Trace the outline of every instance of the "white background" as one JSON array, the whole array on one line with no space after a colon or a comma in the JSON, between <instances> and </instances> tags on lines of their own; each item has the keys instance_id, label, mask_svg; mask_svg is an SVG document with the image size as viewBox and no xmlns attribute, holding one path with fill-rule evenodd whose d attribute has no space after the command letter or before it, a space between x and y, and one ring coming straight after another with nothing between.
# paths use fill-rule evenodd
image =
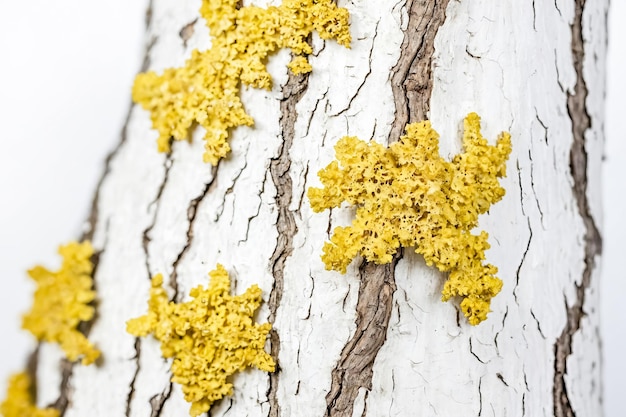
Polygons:
<instances>
[{"instance_id":1,"label":"white background","mask_svg":"<svg viewBox=\"0 0 626 417\"><path fill-rule=\"evenodd\" d=\"M36 0L20 1L0 0L0 197L0 375L0 398L4 397L5 382L8 375L23 368L26 353L33 345L30 335L19 330L22 313L30 306L32 287L24 272L35 264L44 264L52 268L58 267L57 246L78 236L87 213L95 185L102 171L105 155L119 140L121 126L129 106L132 81L141 64L146 0L110 0L103 2L83 0ZM604 215L604 246L601 307L603 322L605 412L607 417L622 417L623 377L626 373L626 313L622 307L626 289L622 261L624 257L622 241L626 235L626 200L624 196L626 173L626 142L618 125L626 93L626 55L618 40L624 34L623 23L626 13L626 0L614 0L611 7L609 45L605 162L603 175Z\"/></svg>"}]
</instances>

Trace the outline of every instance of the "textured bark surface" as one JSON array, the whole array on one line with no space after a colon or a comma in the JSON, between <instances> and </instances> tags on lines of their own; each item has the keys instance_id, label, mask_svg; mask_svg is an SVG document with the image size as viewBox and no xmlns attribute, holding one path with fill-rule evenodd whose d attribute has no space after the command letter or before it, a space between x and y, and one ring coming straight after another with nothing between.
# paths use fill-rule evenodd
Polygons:
<instances>
[{"instance_id":1,"label":"textured bark surface","mask_svg":"<svg viewBox=\"0 0 626 417\"><path fill-rule=\"evenodd\" d=\"M169 363L161 358L159 346L152 338L136 339L125 332L125 320L145 313L151 275L167 275L171 299L184 300L193 286L207 283L207 273L221 262L231 274L235 294L256 283L262 288L265 301L256 319L274 323L267 347L277 362L277 372L269 375L254 369L234 376L235 393L212 406L209 416L559 416L601 416L597 295L597 267L601 244L596 198L602 141L606 1L507 2L403 1L395 3L361 0L338 3L351 11L352 49L311 36L313 73L304 77L287 74L288 52L282 51L271 58L268 67L275 80L271 92L242 87L242 99L256 126L232 131L232 154L214 167L202 163L202 132L197 128L190 142L175 142L171 155L158 154L148 114L136 106L132 108L119 147L108 159L84 237L92 240L99 253L95 279L98 292L97 316L88 333L104 354L96 367L66 364L55 347L42 344L33 356L32 367L38 378L39 404L53 404L67 416L181 416L189 410L178 385L170 383ZM429 117L440 134L441 154L449 157L460 150L459 126L464 116L474 110L483 117L483 134L492 142L501 130L510 130L514 147L503 184L508 193L479 223L491 235L487 261L496 265L505 284L487 321L476 327L468 325L453 303L441 303L440 294L445 276L427 266L411 249L406 249L388 266L375 266L355 259L345 275L326 271L318 256L333 227L350 223L354 209L345 207L317 214L310 209L305 189L319 184L315 174L334 158L333 146L341 136L351 135L388 144L398 139L407 123ZM194 48L209 48L210 36L198 14L198 0L153 0L148 16L146 68L158 71L182 64Z\"/></svg>"}]
</instances>

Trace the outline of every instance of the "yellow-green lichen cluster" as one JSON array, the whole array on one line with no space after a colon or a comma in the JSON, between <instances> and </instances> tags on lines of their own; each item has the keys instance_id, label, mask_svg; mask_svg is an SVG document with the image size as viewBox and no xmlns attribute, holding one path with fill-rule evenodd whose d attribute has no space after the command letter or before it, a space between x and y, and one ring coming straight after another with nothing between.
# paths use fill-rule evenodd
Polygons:
<instances>
[{"instance_id":1,"label":"yellow-green lichen cluster","mask_svg":"<svg viewBox=\"0 0 626 417\"><path fill-rule=\"evenodd\" d=\"M92 363L99 357L100 353L77 328L80 322L90 321L94 315L94 307L89 304L95 299L92 276L93 266L91 259L94 252L89 241L81 243L73 242L59 248L59 253L63 259L61 267L58 271L54 272L40 266L34 268L28 271L29 276L37 283L32 308L23 318L23 328L29 331L39 340L54 343L58 343L70 361L75 361L82 357L82 363L86 365Z\"/></svg>"},{"instance_id":2,"label":"yellow-green lichen cluster","mask_svg":"<svg viewBox=\"0 0 626 417\"><path fill-rule=\"evenodd\" d=\"M213 402L232 393L232 384L226 380L233 374L250 366L272 373L275 367L273 359L263 350L267 335L271 328L270 323L254 324L253 317L262 300L260 287L252 285L244 294L237 296L230 295L230 279L226 270L219 263L216 269L209 274L211 278L209 287L205 289L199 286L190 291L191 301L178 304L170 302L164 289L162 275L153 277L150 294L148 314L127 322L127 332L142 337L152 333L161 344L162 355L166 358L173 358L172 369L172 381L181 385L186 400L192 403L190 413L193 417L207 412Z\"/></svg>"},{"instance_id":3,"label":"yellow-green lichen cluster","mask_svg":"<svg viewBox=\"0 0 626 417\"><path fill-rule=\"evenodd\" d=\"M471 324L475 325L486 319L491 300L500 290L503 282L495 276L497 267L483 263L489 245L486 231L476 235L469 232L477 226L478 217L504 196L505 190L499 185L498 178L505 175L507 158L511 150L510 135L504 131L499 137L496 146L489 146L480 133L480 118L473 112L465 118L463 140L464 152L448 162L439 155L438 134L427 121L407 125L405 136L388 148L376 143L366 143L354 137L343 137L335 147L338 161L331 162L319 175L324 188L310 188L308 194L313 210L318 212L341 205L344 201L357 207L356 216L350 227L336 227L330 242L324 245L322 258L327 268L344 272L354 257L360 254L368 261L380 264L389 263L399 247L414 247L416 253L423 254L426 263L450 274L441 294L444 301L456 296L462 297L461 308Z\"/></svg>"},{"instance_id":4,"label":"yellow-green lichen cluster","mask_svg":"<svg viewBox=\"0 0 626 417\"><path fill-rule=\"evenodd\" d=\"M163 152L170 151L170 139L181 140L189 138L189 130L195 122L206 129L204 161L215 164L231 150L227 141L229 129L237 126L253 124L253 120L245 111L239 96L241 83L257 88L271 89L272 79L265 66L268 55L282 48L289 48L296 56L289 65L292 72L297 74L311 71L311 67L305 57L313 51L306 38L315 30L322 39L335 39L339 44L349 47L350 37L348 22L349 16L347 9L337 7L332 0L284 0L279 7L271 6L266 9L254 6L238 7L240 0L203 0L200 12L210 30L212 44L210 49L202 52L194 50L184 67L167 69L161 76L152 71L137 76L133 89L133 100L151 112L153 127L159 131L158 149Z\"/></svg>"},{"instance_id":5,"label":"yellow-green lichen cluster","mask_svg":"<svg viewBox=\"0 0 626 417\"><path fill-rule=\"evenodd\" d=\"M37 408L34 403L31 391L31 380L27 373L19 373L12 376L9 380L6 400L0 406L0 414L4 417L59 417L59 410L49 408L43 409Z\"/></svg>"}]
</instances>

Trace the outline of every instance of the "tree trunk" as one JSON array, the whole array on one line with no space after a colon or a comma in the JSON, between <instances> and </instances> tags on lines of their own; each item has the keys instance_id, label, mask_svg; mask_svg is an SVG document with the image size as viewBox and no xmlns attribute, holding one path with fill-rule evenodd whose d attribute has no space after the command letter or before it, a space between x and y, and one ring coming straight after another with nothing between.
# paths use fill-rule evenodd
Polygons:
<instances>
[{"instance_id":1,"label":"tree trunk","mask_svg":"<svg viewBox=\"0 0 626 417\"><path fill-rule=\"evenodd\" d=\"M158 342L151 338L135 338L124 331L126 320L145 314L151 276L162 273L174 299L182 301L194 286L208 284L207 273L220 263L230 272L236 294L257 283L265 300L256 321L273 323L267 349L277 362L277 372L270 374L254 369L233 376L234 394L212 405L210 416L598 416L602 415L598 323L598 259L601 249L599 222L599 172L603 140L604 63L608 1L500 2L487 1L411 0L392 2L362 0L338 3L351 12L352 49L312 36L311 75L288 74L289 53L284 49L268 60L275 87L270 91L242 87L242 102L256 124L231 131L231 154L214 167L202 162L202 134L197 128L190 142L176 141L170 154L157 153L149 114L137 105L131 109L121 142L108 159L85 235L99 252L94 279L98 297L96 318L86 331L104 358L98 366L73 365L63 360L56 347L42 344L35 354L39 405L54 404L66 416L184 416L189 408L178 385L170 383L169 362L162 358ZM406 124L428 118L440 135L441 154L446 157L460 152L460 121L473 110L482 116L484 136L492 142L502 130L510 131L514 148L507 164L508 177L501 181L507 195L480 218L480 228L490 233L487 261L497 266L505 286L492 303L489 318L478 326L468 325L454 302L440 302L445 275L428 266L410 249L403 250L391 264L380 266L355 260L344 275L326 270L320 258L322 246L335 226L350 223L354 213L349 207L313 214L306 196L307 187L320 185L316 173L334 159L333 145L346 134L387 144L398 140ZM194 48L207 49L211 41L194 1L153 0L148 16L146 68L159 71L182 64Z\"/></svg>"}]
</instances>

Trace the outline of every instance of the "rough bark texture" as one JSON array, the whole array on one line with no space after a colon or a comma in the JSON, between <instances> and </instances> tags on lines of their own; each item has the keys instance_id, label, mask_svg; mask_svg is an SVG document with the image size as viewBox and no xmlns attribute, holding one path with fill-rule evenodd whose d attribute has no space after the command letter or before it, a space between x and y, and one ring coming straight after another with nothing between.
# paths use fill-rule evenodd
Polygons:
<instances>
[{"instance_id":1,"label":"rough bark texture","mask_svg":"<svg viewBox=\"0 0 626 417\"><path fill-rule=\"evenodd\" d=\"M586 0L576 0L574 20L571 26L572 35L571 46L572 55L576 77L576 81L573 91L567 93L567 110L571 120L573 141L570 153L570 167L573 180L573 189L578 211L585 225L584 246L584 267L581 280L576 285L575 301L568 307L566 303L567 320L562 332L557 339L554 346L555 357L553 398L554 404L554 415L560 417L572 417L576 416L575 408L569 398L565 378L567 371L567 359L571 355L573 347L573 337L580 328L585 306L585 296L591 284L592 275L596 266L596 259L602 252L602 239L589 205L588 191L588 155L585 135L591 127L591 118L587 110L588 90L583 72L583 66L585 55L585 42L583 36L583 14L585 10Z\"/></svg>"},{"instance_id":2,"label":"rough bark texture","mask_svg":"<svg viewBox=\"0 0 626 417\"><path fill-rule=\"evenodd\" d=\"M43 343L33 357L40 404L54 404L66 417L99 416L185 416L189 406L177 385L170 382L169 362L162 360L158 344L150 338L138 340L124 332L124 322L145 312L151 275L166 275L172 300L183 301L193 286L207 283L206 275L219 261L231 274L235 294L256 283L262 288L265 302L255 319L273 323L267 349L277 361L277 372L269 375L254 369L234 376L234 395L214 404L209 416L502 416L601 416L595 278L601 242L594 196L601 145L604 32L606 1L498 2L487 0L464 2L409 0L392 4L371 0L338 3L351 11L352 49L311 36L313 73L304 77L287 74L288 53L283 50L268 61L275 87L269 92L242 87L242 99L256 126L234 129L231 139L232 154L214 167L202 163L202 132L195 131L191 142L174 142L171 155L157 154L148 114L136 106L131 111L119 146L108 158L85 233L100 253L95 278L98 293L97 316L88 333L104 354L98 366L85 367L61 361L59 351ZM469 326L453 302L441 303L440 294L445 276L429 267L409 247L397 255L392 264L380 266L354 261L344 276L325 269L318 256L334 227L351 222L353 209L344 207L314 214L305 196L308 187L318 185L316 173L334 158L333 146L341 136L352 135L388 144L398 140L406 124L429 117L440 134L441 154L449 157L460 150L459 123L472 110L483 117L483 133L491 142L502 129L512 132L513 152L503 184L508 195L480 219L480 227L490 233L487 261L497 266L505 287L494 300L488 321L476 327ZM153 0L149 13L146 67L157 71L182 64L193 48L208 48L211 39L193 0Z\"/></svg>"},{"instance_id":3,"label":"rough bark texture","mask_svg":"<svg viewBox=\"0 0 626 417\"><path fill-rule=\"evenodd\" d=\"M270 172L276 191L276 202L278 213L276 226L278 233L277 245L270 260L274 281L269 298L269 305L270 313L268 319L270 323L275 323L277 310L281 302L284 285L284 271L286 259L290 256L293 250L293 238L297 231L293 212L290 208L293 186L289 171L291 165L290 158L290 151L295 135L294 129L297 116L296 107L301 97L307 90L309 74L301 75L289 74L287 83L283 87L283 98L280 104L280 125L282 133L282 143L279 148L278 156L272 159L270 166ZM270 417L280 416L280 407L277 397L277 386L279 382L280 366L280 361L277 366L277 371L271 374L268 396L270 403ZM279 358L280 346L280 336L276 330L272 329L270 336L271 355L275 358Z\"/></svg>"}]
</instances>

